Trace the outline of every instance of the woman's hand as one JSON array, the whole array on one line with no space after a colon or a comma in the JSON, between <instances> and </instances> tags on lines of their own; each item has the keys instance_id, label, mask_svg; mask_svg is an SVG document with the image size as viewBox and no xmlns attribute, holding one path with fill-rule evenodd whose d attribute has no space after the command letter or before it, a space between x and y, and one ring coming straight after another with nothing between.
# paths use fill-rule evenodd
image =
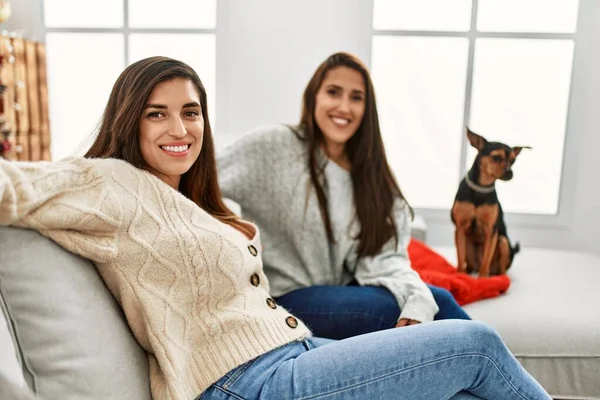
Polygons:
<instances>
[{"instance_id":1,"label":"woman's hand","mask_svg":"<svg viewBox=\"0 0 600 400\"><path fill-rule=\"evenodd\" d=\"M396 327L401 327L406 326L419 324L421 323L420 321L404 318L402 319L400 319L396 325Z\"/></svg>"}]
</instances>

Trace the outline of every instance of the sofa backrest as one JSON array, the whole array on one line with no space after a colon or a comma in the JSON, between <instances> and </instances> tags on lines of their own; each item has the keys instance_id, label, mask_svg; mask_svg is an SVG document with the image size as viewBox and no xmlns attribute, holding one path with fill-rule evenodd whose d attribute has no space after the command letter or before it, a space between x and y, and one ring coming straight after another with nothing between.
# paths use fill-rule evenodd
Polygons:
<instances>
[{"instance_id":1,"label":"sofa backrest","mask_svg":"<svg viewBox=\"0 0 600 400\"><path fill-rule=\"evenodd\" d=\"M22 387L26 386L23 376L20 360L18 358L19 354L15 346L14 339L14 332L11 331L12 325L8 324L7 316L8 314L0 296L0 378L10 382L17 386Z\"/></svg>"},{"instance_id":2,"label":"sofa backrest","mask_svg":"<svg viewBox=\"0 0 600 400\"><path fill-rule=\"evenodd\" d=\"M33 231L23 229L0 227L0 302L3 308L27 385L44 400L74 398L83 400L90 399L138 400L151 399L149 386L147 357L132 335L121 311L91 262L66 251L52 241Z\"/></svg>"}]
</instances>

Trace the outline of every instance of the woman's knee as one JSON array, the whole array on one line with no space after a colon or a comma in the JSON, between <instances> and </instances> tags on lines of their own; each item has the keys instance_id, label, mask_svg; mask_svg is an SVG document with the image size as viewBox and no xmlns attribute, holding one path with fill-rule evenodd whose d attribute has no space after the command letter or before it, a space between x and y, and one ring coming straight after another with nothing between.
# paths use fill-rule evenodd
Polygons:
<instances>
[{"instance_id":1,"label":"woman's knee","mask_svg":"<svg viewBox=\"0 0 600 400\"><path fill-rule=\"evenodd\" d=\"M495 328L485 322L477 321L461 321L464 332L461 333L467 342L470 348L479 348L489 350L496 350L500 347L504 348L505 345L501 337Z\"/></svg>"},{"instance_id":2,"label":"woman's knee","mask_svg":"<svg viewBox=\"0 0 600 400\"><path fill-rule=\"evenodd\" d=\"M467 313L461 307L453 296L448 290L433 286L428 285L433 295L435 301L439 308L439 312L435 317L436 320L447 319L462 319L469 320L471 319Z\"/></svg>"},{"instance_id":3,"label":"woman's knee","mask_svg":"<svg viewBox=\"0 0 600 400\"><path fill-rule=\"evenodd\" d=\"M343 302L340 306L340 312L348 314L347 318L353 319L357 325L363 325L364 333L371 332L394 327L400 315L400 309L396 299L387 289L381 287L365 286L359 286L347 291Z\"/></svg>"},{"instance_id":4,"label":"woman's knee","mask_svg":"<svg viewBox=\"0 0 600 400\"><path fill-rule=\"evenodd\" d=\"M450 291L439 287L429 285L429 287L435 300L438 305L442 305L442 304L446 305L453 304L451 305L457 304L456 301Z\"/></svg>"},{"instance_id":5,"label":"woman's knee","mask_svg":"<svg viewBox=\"0 0 600 400\"><path fill-rule=\"evenodd\" d=\"M392 323L392 327L396 323L401 311L397 301L390 291L382 287L376 287L366 286L361 288L364 294L363 301L367 303L362 305L367 308L371 314L380 316L385 320Z\"/></svg>"},{"instance_id":6,"label":"woman's knee","mask_svg":"<svg viewBox=\"0 0 600 400\"><path fill-rule=\"evenodd\" d=\"M296 291L276 299L278 303L301 319L311 327L315 335L335 339L339 339L377 331L394 327L400 315L400 309L394 297L386 288L366 286L333 286L331 287L313 287Z\"/></svg>"}]
</instances>

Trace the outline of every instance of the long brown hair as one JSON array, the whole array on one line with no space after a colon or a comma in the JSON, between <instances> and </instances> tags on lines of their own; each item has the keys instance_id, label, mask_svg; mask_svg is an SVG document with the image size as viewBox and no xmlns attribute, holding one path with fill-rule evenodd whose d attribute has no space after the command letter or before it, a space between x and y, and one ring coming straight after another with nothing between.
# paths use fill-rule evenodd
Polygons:
<instances>
[{"instance_id":1,"label":"long brown hair","mask_svg":"<svg viewBox=\"0 0 600 400\"><path fill-rule=\"evenodd\" d=\"M214 145L208 114L206 91L200 79L194 70L183 62L165 57L150 57L132 64L121 73L114 85L100 123L94 142L84 156L90 158L114 158L126 161L136 167L149 171L152 170L142 156L139 139L140 118L151 93L157 84L177 78L187 79L195 85L200 96L200 102L204 124L203 143L199 157L185 174L180 178L179 191L210 214L221 221L229 224L246 233L247 229L223 202L220 188L218 184Z\"/></svg>"},{"instance_id":2,"label":"long brown hair","mask_svg":"<svg viewBox=\"0 0 600 400\"><path fill-rule=\"evenodd\" d=\"M390 238L394 237L398 242L398 233L394 218L394 203L399 199L406 201L388 164L379 125L374 88L367 68L356 56L341 52L330 56L318 67L304 91L301 118L297 131L308 144L308 161L311 180L316 192L328 239L331 243L335 241L322 182L323 166L319 166L318 151L324 144L324 137L315 120L316 96L328 72L337 67L347 67L357 71L363 76L366 90L365 97L365 112L361 123L357 131L346 143L345 150L351 165L350 173L352 180L356 214L360 225L358 255L360 257L376 255Z\"/></svg>"}]
</instances>

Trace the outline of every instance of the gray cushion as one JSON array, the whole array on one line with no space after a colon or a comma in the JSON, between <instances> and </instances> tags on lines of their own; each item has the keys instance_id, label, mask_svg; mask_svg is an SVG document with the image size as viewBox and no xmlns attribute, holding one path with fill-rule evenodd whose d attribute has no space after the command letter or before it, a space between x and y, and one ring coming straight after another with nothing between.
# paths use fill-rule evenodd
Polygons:
<instances>
[{"instance_id":1,"label":"gray cushion","mask_svg":"<svg viewBox=\"0 0 600 400\"><path fill-rule=\"evenodd\" d=\"M23 376L21 365L19 358L19 354L15 346L14 333L12 329L12 324L9 324L7 317L8 314L4 303L0 296L0 375L6 379L13 382L16 385L22 387L26 386ZM2 291L1 284L0 286L0 291Z\"/></svg>"},{"instance_id":2,"label":"gray cushion","mask_svg":"<svg viewBox=\"0 0 600 400\"><path fill-rule=\"evenodd\" d=\"M25 387L20 386L16 384L11 380L0 374L0 399L7 400L34 400L38 399Z\"/></svg>"},{"instance_id":3,"label":"gray cushion","mask_svg":"<svg viewBox=\"0 0 600 400\"><path fill-rule=\"evenodd\" d=\"M511 286L503 296L470 304L464 307L473 319L486 321L497 329L510 349L521 363L555 399L600 399L600 289L600 256L577 252L524 248L516 257L508 275L511 279ZM453 263L456 259L454 248L438 248Z\"/></svg>"},{"instance_id":4,"label":"gray cushion","mask_svg":"<svg viewBox=\"0 0 600 400\"><path fill-rule=\"evenodd\" d=\"M53 242L32 231L13 228L0 228L0 292L6 308L23 364L24 377L31 389L45 400L62 399L110 399L115 400L150 399L147 357L133 337L118 306L91 263L64 250Z\"/></svg>"}]
</instances>

